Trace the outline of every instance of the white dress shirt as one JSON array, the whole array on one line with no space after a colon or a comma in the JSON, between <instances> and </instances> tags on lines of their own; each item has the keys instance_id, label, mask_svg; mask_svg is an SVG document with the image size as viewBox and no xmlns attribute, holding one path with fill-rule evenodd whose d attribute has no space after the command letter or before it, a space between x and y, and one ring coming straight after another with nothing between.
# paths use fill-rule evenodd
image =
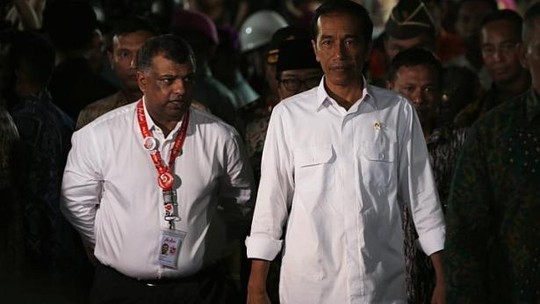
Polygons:
<instances>
[{"instance_id":1,"label":"white dress shirt","mask_svg":"<svg viewBox=\"0 0 540 304\"><path fill-rule=\"evenodd\" d=\"M328 96L324 88L324 79L318 87L284 100L273 110L263 152L261 179L250 236L246 240L248 257L272 261L282 248L283 256L280 281L280 303L406 303L403 233L400 208L403 203L409 204L419 236L419 244L428 255L443 249L445 230L443 215L438 198L422 130L412 105L404 98L390 91L370 86L363 90L363 96L347 111ZM283 248L281 239L285 224L287 228Z\"/></svg>"},{"instance_id":2,"label":"white dress shirt","mask_svg":"<svg viewBox=\"0 0 540 304\"><path fill-rule=\"evenodd\" d=\"M161 267L158 262L161 229L167 229L168 223L164 219L163 194L157 182L157 171L151 159L149 151L145 150L136 115L136 103L132 103L104 115L80 130L74 133L62 184L62 212L89 243L95 244L94 253L99 261L130 277L141 279L150 279L190 275L223 257L227 241L225 225L226 215L243 213L252 194L253 181L252 173L238 135L234 129L212 115L192 109L183 148L175 162L174 173L179 181L175 186L181 221L175 227L187 233L179 254L177 270ZM149 129L157 140L162 159L168 164L170 151L181 123L166 137L153 121L144 107Z\"/></svg>"}]
</instances>

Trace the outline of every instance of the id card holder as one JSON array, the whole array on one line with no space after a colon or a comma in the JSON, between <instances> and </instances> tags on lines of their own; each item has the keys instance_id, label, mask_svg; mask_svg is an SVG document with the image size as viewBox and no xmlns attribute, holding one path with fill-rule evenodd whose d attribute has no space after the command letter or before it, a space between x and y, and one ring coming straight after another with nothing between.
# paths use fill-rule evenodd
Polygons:
<instances>
[{"instance_id":1,"label":"id card holder","mask_svg":"<svg viewBox=\"0 0 540 304\"><path fill-rule=\"evenodd\" d=\"M176 269L179 255L182 245L187 232L175 230L166 229L168 230L161 230L160 243L159 254L158 258L160 266Z\"/></svg>"}]
</instances>

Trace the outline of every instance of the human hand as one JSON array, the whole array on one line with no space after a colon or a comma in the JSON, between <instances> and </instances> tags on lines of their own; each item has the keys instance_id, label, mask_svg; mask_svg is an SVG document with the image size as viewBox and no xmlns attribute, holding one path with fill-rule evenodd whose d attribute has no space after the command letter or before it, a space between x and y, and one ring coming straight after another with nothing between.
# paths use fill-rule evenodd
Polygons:
<instances>
[{"instance_id":1,"label":"human hand","mask_svg":"<svg viewBox=\"0 0 540 304\"><path fill-rule=\"evenodd\" d=\"M446 304L446 293L444 281L436 284L433 293L431 303L434 304Z\"/></svg>"},{"instance_id":2,"label":"human hand","mask_svg":"<svg viewBox=\"0 0 540 304\"><path fill-rule=\"evenodd\" d=\"M258 291L252 290L248 288L247 300L247 304L271 304L270 300L266 291Z\"/></svg>"}]
</instances>

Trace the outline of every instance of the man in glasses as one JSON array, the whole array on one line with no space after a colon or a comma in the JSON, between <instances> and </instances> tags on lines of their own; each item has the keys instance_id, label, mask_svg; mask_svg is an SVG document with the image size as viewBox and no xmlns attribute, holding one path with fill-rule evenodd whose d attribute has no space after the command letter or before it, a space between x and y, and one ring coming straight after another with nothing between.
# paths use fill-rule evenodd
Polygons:
<instances>
[{"instance_id":1,"label":"man in glasses","mask_svg":"<svg viewBox=\"0 0 540 304\"><path fill-rule=\"evenodd\" d=\"M311 44L309 39L296 39L284 41L279 48L279 56L276 66L279 96L281 100L310 89L318 85L323 74L322 70L313 53Z\"/></svg>"}]
</instances>

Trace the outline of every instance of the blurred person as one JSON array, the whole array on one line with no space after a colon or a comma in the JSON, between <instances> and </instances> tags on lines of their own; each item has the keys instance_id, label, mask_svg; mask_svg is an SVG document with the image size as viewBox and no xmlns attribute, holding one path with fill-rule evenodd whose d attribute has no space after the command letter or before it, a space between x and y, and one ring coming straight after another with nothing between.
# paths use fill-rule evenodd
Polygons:
<instances>
[{"instance_id":1,"label":"blurred person","mask_svg":"<svg viewBox=\"0 0 540 304\"><path fill-rule=\"evenodd\" d=\"M448 303L537 303L540 299L540 263L540 231L537 227L540 214L540 194L538 187L540 180L539 152L540 146L540 4L536 3L524 13L523 42L519 47L522 63L531 72L531 89L486 113L471 127L458 162L452 185L446 217L448 225L444 259L448 298Z\"/></svg>"},{"instance_id":2,"label":"blurred person","mask_svg":"<svg viewBox=\"0 0 540 304\"><path fill-rule=\"evenodd\" d=\"M254 121L265 121L263 128L265 129L273 107L280 102L278 87L278 80L276 76L276 66L279 56L279 47L283 41L300 38L309 38L309 31L293 26L286 26L276 30L272 35L270 41L265 48L264 70L265 78L265 86L258 99L250 103L239 109L239 113L241 133L245 135L247 125ZM260 147L253 150L262 149L262 145Z\"/></svg>"},{"instance_id":3,"label":"blurred person","mask_svg":"<svg viewBox=\"0 0 540 304\"><path fill-rule=\"evenodd\" d=\"M278 29L288 26L288 24L284 17L274 11L266 10L261 10L249 15L242 24L239 32L240 36L241 58L241 71L255 91L263 95L267 88L267 81L272 81L266 76L265 64L267 57L268 45L271 41L274 34Z\"/></svg>"},{"instance_id":4,"label":"blurred person","mask_svg":"<svg viewBox=\"0 0 540 304\"><path fill-rule=\"evenodd\" d=\"M206 15L215 23L217 27L230 27L235 29L239 29L241 22L245 19L247 14L249 11L249 2L245 0L186 0L188 9L197 11Z\"/></svg>"},{"instance_id":5,"label":"blurred person","mask_svg":"<svg viewBox=\"0 0 540 304\"><path fill-rule=\"evenodd\" d=\"M470 126L479 116L483 115L495 107L524 93L530 88L530 76L528 71L520 62L519 46L522 42L521 36L522 28L522 19L520 15L514 11L510 10L500 10L494 12L486 17L481 25L481 49L484 65L492 80L492 84L479 102L466 108L460 115L459 120L462 125Z\"/></svg>"},{"instance_id":6,"label":"blurred person","mask_svg":"<svg viewBox=\"0 0 540 304\"><path fill-rule=\"evenodd\" d=\"M23 290L24 264L25 251L23 206L21 198L22 188L22 183L16 177L20 169L19 165L24 164L24 162L17 162L17 156L21 150L17 150L20 145L20 138L12 117L6 109L4 100L0 97L0 194L2 198L0 205L0 270L0 281L2 285L4 300L8 299L13 300L13 296Z\"/></svg>"},{"instance_id":7,"label":"blurred person","mask_svg":"<svg viewBox=\"0 0 540 304\"><path fill-rule=\"evenodd\" d=\"M477 75L468 68L456 66L449 66L444 69L441 92L441 102L439 108L437 121L440 126L444 126L465 127L457 117L462 113L465 108L479 103L484 92Z\"/></svg>"},{"instance_id":8,"label":"blurred person","mask_svg":"<svg viewBox=\"0 0 540 304\"><path fill-rule=\"evenodd\" d=\"M442 63L432 52L419 48L411 48L397 54L392 62L388 84L388 88L402 94L410 100L414 106L418 115L426 141L435 180L440 200L444 210L454 168L461 147L465 139L466 130L454 128L450 125L440 126L436 122L437 110L441 100L441 89L443 73ZM405 249L407 273L407 294L409 303L431 303L432 291L436 282L432 266L428 257L419 250L416 245L417 235L408 206L404 204L403 213L405 236Z\"/></svg>"},{"instance_id":9,"label":"blurred person","mask_svg":"<svg viewBox=\"0 0 540 304\"><path fill-rule=\"evenodd\" d=\"M91 268L85 256L80 239L62 215L60 209L60 189L61 179L70 145L70 140L73 130L73 121L55 105L47 88L54 66L55 55L53 46L43 37L33 32L19 32L14 35L9 50L8 60L13 77L15 102L11 112L23 146L18 152L25 163L17 168L20 174L21 202L23 206L23 221L25 246L24 269L24 283L26 293L20 298L22 302L39 300L48 303L71 303L84 301L88 292L87 285L91 278Z\"/></svg>"},{"instance_id":10,"label":"blurred person","mask_svg":"<svg viewBox=\"0 0 540 304\"><path fill-rule=\"evenodd\" d=\"M12 27L18 30L38 30L42 28L43 12L46 4L46 0L13 0L7 5L11 5L7 9L6 15L2 17L11 24Z\"/></svg>"},{"instance_id":11,"label":"blurred person","mask_svg":"<svg viewBox=\"0 0 540 304\"><path fill-rule=\"evenodd\" d=\"M112 44L107 53L110 66L121 85L120 90L113 94L90 104L83 109L79 114L76 126L76 131L103 114L126 104L137 101L143 95L138 86L136 75L136 60L138 51L146 41L148 39L159 34L159 29L155 26L147 19L137 16L130 16L118 22L112 32Z\"/></svg>"},{"instance_id":12,"label":"blurred person","mask_svg":"<svg viewBox=\"0 0 540 304\"><path fill-rule=\"evenodd\" d=\"M424 3L418 0L411 0L409 1L399 1L393 9L385 25L385 31L374 42L373 52L370 54L369 67L368 71L371 83L385 88L388 69L392 60L400 51L414 47L422 47L434 51L436 47L436 30L432 19Z\"/></svg>"},{"instance_id":13,"label":"blurred person","mask_svg":"<svg viewBox=\"0 0 540 304\"><path fill-rule=\"evenodd\" d=\"M456 20L454 26L457 34L465 45L465 51L463 55L459 56L448 63L448 65L464 66L470 69L478 75L484 89L488 89L491 84L491 79L484 65L482 58L480 37L482 20L489 14L498 10L497 2L494 0L462 0L458 2Z\"/></svg>"},{"instance_id":14,"label":"blurred person","mask_svg":"<svg viewBox=\"0 0 540 304\"><path fill-rule=\"evenodd\" d=\"M254 91L250 84L249 84L240 71L240 52L239 35L233 28L218 28L218 37L219 42L214 55L209 64L212 70L213 75L222 83L230 89L235 96L236 104L234 105L236 109L240 108L255 101L260 97L258 93Z\"/></svg>"},{"instance_id":15,"label":"blurred person","mask_svg":"<svg viewBox=\"0 0 540 304\"><path fill-rule=\"evenodd\" d=\"M193 11L179 9L174 12L171 23L171 32L186 40L190 45L195 53L197 66L195 70L194 93L194 99L201 103L210 110L210 112L223 120L230 125L237 127L237 119L235 107L237 103L235 95L223 84L214 77L208 63L214 55L219 41L216 27L212 20L205 15L201 13Z\"/></svg>"},{"instance_id":16,"label":"blurred person","mask_svg":"<svg viewBox=\"0 0 540 304\"><path fill-rule=\"evenodd\" d=\"M251 170L238 134L233 128L214 116L189 107L194 93L195 56L188 43L175 35L164 35L149 38L138 52L137 67L137 80L143 95L142 99L107 113L74 134L62 185L62 202L63 212L93 250L98 263L91 295L92 303L234 303L233 290L226 282L223 260L227 247L229 223L247 224L253 185ZM167 253L159 254L166 243Z\"/></svg>"},{"instance_id":17,"label":"blurred person","mask_svg":"<svg viewBox=\"0 0 540 304\"><path fill-rule=\"evenodd\" d=\"M419 118L425 138L429 138L433 130L437 127L436 112L440 102L440 95L442 72L442 65L440 61L431 51L420 48L412 48L401 52L392 61L387 88L402 94L410 100L415 108Z\"/></svg>"},{"instance_id":18,"label":"blurred person","mask_svg":"<svg viewBox=\"0 0 540 304\"><path fill-rule=\"evenodd\" d=\"M102 39L97 31L97 21L95 13L91 5L85 1L78 1L58 2L54 1L47 5L44 12L44 30L54 45L56 53L56 65L49 85L49 89L56 105L68 114L75 122L80 111L90 103L115 93L118 89L95 71L89 59L95 49L96 40Z\"/></svg>"},{"instance_id":19,"label":"blurred person","mask_svg":"<svg viewBox=\"0 0 540 304\"><path fill-rule=\"evenodd\" d=\"M405 98L393 92L366 84L362 71L370 50L373 25L369 15L363 6L348 0L329 0L322 4L316 11L312 24L313 48L324 72L323 80L318 87L293 96L283 101L273 109L264 146L261 179L250 236L246 240L248 257L252 259L248 296L249 303L267 303L266 278L270 263L284 246L280 280L280 299L282 303L402 303L406 301L402 222L400 205L409 203L422 248L432 258L437 274L437 282L432 299L433 303L444 303L444 282L440 260L444 239L444 222L421 128L413 107Z\"/></svg>"}]
</instances>

